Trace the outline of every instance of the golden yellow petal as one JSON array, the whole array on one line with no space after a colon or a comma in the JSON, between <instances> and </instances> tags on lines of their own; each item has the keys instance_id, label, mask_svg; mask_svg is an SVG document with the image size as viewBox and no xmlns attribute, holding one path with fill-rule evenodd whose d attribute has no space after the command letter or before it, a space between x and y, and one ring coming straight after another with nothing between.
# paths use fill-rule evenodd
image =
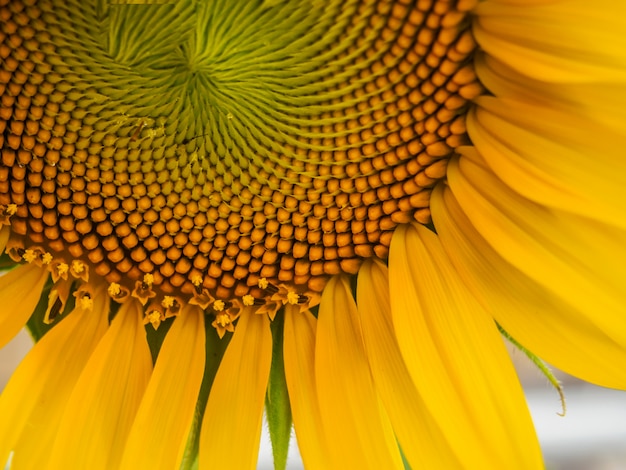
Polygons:
<instances>
[{"instance_id":1,"label":"golden yellow petal","mask_svg":"<svg viewBox=\"0 0 626 470\"><path fill-rule=\"evenodd\" d=\"M55 469L64 468L107 469L118 468L126 440L152 371L152 358L146 341L141 304L129 298L121 307L108 330L92 354L72 393L58 428L58 434L54 445L50 450L50 457L46 468Z\"/></svg>"},{"instance_id":2,"label":"golden yellow petal","mask_svg":"<svg viewBox=\"0 0 626 470\"><path fill-rule=\"evenodd\" d=\"M612 328L605 332L596 322L599 317L611 318L616 328L620 328L624 318L617 312L595 310L586 315L577 310L577 306L564 301L504 260L476 230L449 189L441 187L434 191L431 202L433 217L443 245L464 281L503 327L524 346L561 369L592 382L611 387L626 388L626 371L623 366L626 361L626 348L623 343L618 343L610 337ZM610 320L602 322L610 326Z\"/></svg>"},{"instance_id":3,"label":"golden yellow petal","mask_svg":"<svg viewBox=\"0 0 626 470\"><path fill-rule=\"evenodd\" d=\"M609 81L626 79L626 39L623 32L626 28L626 4L620 1L602 0L591 2L584 0L562 0L539 2L495 1L487 0L480 3L474 11L475 19L473 31L478 44L490 54L527 75L548 81L568 82Z\"/></svg>"},{"instance_id":4,"label":"golden yellow petal","mask_svg":"<svg viewBox=\"0 0 626 470\"><path fill-rule=\"evenodd\" d=\"M397 340L409 372L432 416L438 423L461 462L469 468L508 468L513 461L520 469L542 468L541 455L522 391L499 333L493 320L466 289L443 250L436 235L422 225L398 227L390 245L389 276L391 308Z\"/></svg>"},{"instance_id":5,"label":"golden yellow petal","mask_svg":"<svg viewBox=\"0 0 626 470\"><path fill-rule=\"evenodd\" d=\"M396 441L391 425L374 388L358 319L358 312L346 277L337 276L330 279L322 294L318 319L315 353L315 376L323 425L327 438L333 468L403 468Z\"/></svg>"},{"instance_id":6,"label":"golden yellow petal","mask_svg":"<svg viewBox=\"0 0 626 470\"><path fill-rule=\"evenodd\" d=\"M402 357L395 338L391 316L391 308L389 302L389 283L387 269L381 262L366 261L359 271L357 290L357 302L364 340L375 385L387 412L406 459L413 468L444 468L448 469L461 468L461 464L427 408L413 382Z\"/></svg>"},{"instance_id":7,"label":"golden yellow petal","mask_svg":"<svg viewBox=\"0 0 626 470\"><path fill-rule=\"evenodd\" d=\"M0 461L6 462L10 449L16 450L13 460L14 468L42 468L49 457L50 449L57 432L58 424L71 393L92 352L105 332L108 324L109 300L104 289L99 289L93 294L94 306L92 311L76 309L45 335L32 349L17 369L0 397Z\"/></svg>"},{"instance_id":8,"label":"golden yellow petal","mask_svg":"<svg viewBox=\"0 0 626 470\"><path fill-rule=\"evenodd\" d=\"M121 469L134 470L142 468L170 470L178 467L182 459L188 436L204 371L205 357L205 342L204 315L198 307L186 306L175 319L163 343L151 377L130 432L120 466Z\"/></svg>"},{"instance_id":9,"label":"golden yellow petal","mask_svg":"<svg viewBox=\"0 0 626 470\"><path fill-rule=\"evenodd\" d=\"M250 308L244 308L236 326L234 334L221 362L213 383L205 411L200 437L200 467L210 469L217 468L255 469L257 464L265 394L270 372L272 349L272 338L269 323L269 318L265 315L255 315Z\"/></svg>"},{"instance_id":10,"label":"golden yellow petal","mask_svg":"<svg viewBox=\"0 0 626 470\"><path fill-rule=\"evenodd\" d=\"M587 117L578 115L569 109L559 110L543 103L524 101L516 99L485 97L477 100L478 106L468 116L467 125L472 141L480 155L499 178L518 193L531 200L549 207L575 213L626 229L623 204L626 199L626 160L621 157L620 151L626 144L626 138L603 125L591 122ZM467 148L461 152L467 154Z\"/></svg>"},{"instance_id":11,"label":"golden yellow petal","mask_svg":"<svg viewBox=\"0 0 626 470\"><path fill-rule=\"evenodd\" d=\"M623 244L626 237L623 231L609 227L589 219L544 207L527 200L511 190L489 170L467 158L450 161L448 168L449 183L455 197L475 228L497 253L522 272L553 294L583 313L620 344L626 344L626 326L622 313L626 304L626 290L623 286L623 281L626 277L626 251Z\"/></svg>"},{"instance_id":12,"label":"golden yellow petal","mask_svg":"<svg viewBox=\"0 0 626 470\"><path fill-rule=\"evenodd\" d=\"M24 326L35 309L40 297L44 285L49 275L47 271L33 263L30 263L16 268L0 277L0 302L2 306L2 315L0 315L0 348L6 345Z\"/></svg>"},{"instance_id":13,"label":"golden yellow petal","mask_svg":"<svg viewBox=\"0 0 626 470\"><path fill-rule=\"evenodd\" d=\"M590 128L582 132L583 136L593 136L598 124L606 126L623 138L626 133L626 82L620 81L613 83L602 82L592 83L553 83L531 78L505 64L499 60L479 51L474 60L476 71L481 83L495 96L510 98L529 103L545 104L551 109L564 112L579 119L587 119ZM601 139L593 139L592 144L611 148L612 146ZM570 133L569 138L576 139L579 135ZM549 124L553 127L559 122L554 122ZM542 114L533 117L543 118ZM612 152L618 150L613 148Z\"/></svg>"},{"instance_id":14,"label":"golden yellow petal","mask_svg":"<svg viewBox=\"0 0 626 470\"><path fill-rule=\"evenodd\" d=\"M294 425L299 449L304 463L307 468L317 469L329 468L329 460L327 444L318 402L314 365L315 361L315 353L316 319L310 312L301 312L298 305L285 305L285 312L284 341L283 339L285 373Z\"/></svg>"},{"instance_id":15,"label":"golden yellow petal","mask_svg":"<svg viewBox=\"0 0 626 470\"><path fill-rule=\"evenodd\" d=\"M501 178L525 196L550 206L567 210L598 219L624 227L625 223L616 219L619 204L625 198L626 164L619 157L620 144L626 144L626 140L611 131L565 111L553 110L547 106L514 100L484 98L479 101L477 110L469 116L468 127L472 140L485 160L496 170ZM524 168L528 175L521 173L516 167Z\"/></svg>"}]
</instances>

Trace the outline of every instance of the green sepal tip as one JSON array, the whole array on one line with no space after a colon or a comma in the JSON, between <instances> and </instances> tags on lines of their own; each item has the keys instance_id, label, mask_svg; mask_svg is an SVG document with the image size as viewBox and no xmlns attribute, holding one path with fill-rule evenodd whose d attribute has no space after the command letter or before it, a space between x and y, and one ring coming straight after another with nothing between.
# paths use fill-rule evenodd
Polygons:
<instances>
[{"instance_id":1,"label":"green sepal tip","mask_svg":"<svg viewBox=\"0 0 626 470\"><path fill-rule=\"evenodd\" d=\"M187 443L181 464L180 470L197 470L199 463L199 444L200 432L205 409L213 382L227 347L233 334L228 333L222 338L220 338L215 328L211 327L211 322L205 321L206 339L206 359L204 375L195 409L194 416Z\"/></svg>"},{"instance_id":2,"label":"green sepal tip","mask_svg":"<svg viewBox=\"0 0 626 470\"><path fill-rule=\"evenodd\" d=\"M565 396L562 384L560 382L546 363L540 358L526 348L508 333L501 325L497 324L497 326L501 334L514 346L526 356L549 382L558 393L562 410L556 413L560 416L565 416L567 410Z\"/></svg>"},{"instance_id":3,"label":"green sepal tip","mask_svg":"<svg viewBox=\"0 0 626 470\"><path fill-rule=\"evenodd\" d=\"M283 338L284 314L281 310L277 315L271 325L273 344L272 361L265 403L266 409L266 415L272 447L275 470L285 470L287 463L288 452L291 437L292 417L284 369L283 356Z\"/></svg>"}]
</instances>

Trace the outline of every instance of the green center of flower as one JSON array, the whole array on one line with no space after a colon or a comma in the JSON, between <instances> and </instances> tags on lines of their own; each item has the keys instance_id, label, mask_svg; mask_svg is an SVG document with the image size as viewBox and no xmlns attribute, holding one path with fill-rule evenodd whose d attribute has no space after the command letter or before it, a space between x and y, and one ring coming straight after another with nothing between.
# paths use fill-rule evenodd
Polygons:
<instances>
[{"instance_id":1,"label":"green center of flower","mask_svg":"<svg viewBox=\"0 0 626 470\"><path fill-rule=\"evenodd\" d=\"M130 291L148 275L160 299L172 293L189 297L204 290L213 298L270 299L274 292L266 286L289 286L288 300L299 304L298 294L321 292L328 275L356 272L363 258L385 258L394 228L409 221L430 222L429 200L432 187L445 177L446 163L456 147L468 143L464 122L468 101L481 92L470 59L475 46L466 13L475 2L434 0L412 2L340 1L239 1L223 2L182 0L166 5L132 5L80 2L12 2L1 8L0 58L2 164L0 168L0 204L17 209L10 219L12 238L27 247L38 247L60 259L82 259L97 275Z\"/></svg>"}]
</instances>

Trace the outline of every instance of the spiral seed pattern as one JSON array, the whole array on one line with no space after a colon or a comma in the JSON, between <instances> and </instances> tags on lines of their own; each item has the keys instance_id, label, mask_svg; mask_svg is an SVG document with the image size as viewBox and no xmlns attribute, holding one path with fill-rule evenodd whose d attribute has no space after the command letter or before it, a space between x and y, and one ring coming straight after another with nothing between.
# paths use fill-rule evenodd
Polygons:
<instances>
[{"instance_id":1,"label":"spiral seed pattern","mask_svg":"<svg viewBox=\"0 0 626 470\"><path fill-rule=\"evenodd\" d=\"M430 222L429 201L433 185L445 178L446 163L457 147L468 143L464 120L469 101L482 92L470 60L475 47L466 13L476 2L460 0L377 1L182 0L164 5L128 5L103 2L0 1L0 205L17 207L10 220L12 235L26 246L43 246L56 257L83 260L94 274L131 289L149 273L161 295L192 295L200 286L221 300L248 295L264 298L259 279L292 286L300 292L320 292L329 275L356 272L363 258L385 258L395 226L411 221Z\"/></svg>"}]
</instances>

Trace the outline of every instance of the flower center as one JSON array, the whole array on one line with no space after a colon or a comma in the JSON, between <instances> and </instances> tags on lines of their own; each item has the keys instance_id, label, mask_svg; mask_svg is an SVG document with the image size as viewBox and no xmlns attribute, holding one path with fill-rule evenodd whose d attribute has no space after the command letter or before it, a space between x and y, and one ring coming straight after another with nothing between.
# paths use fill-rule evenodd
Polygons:
<instances>
[{"instance_id":1,"label":"flower center","mask_svg":"<svg viewBox=\"0 0 626 470\"><path fill-rule=\"evenodd\" d=\"M469 100L481 92L470 58L475 47L466 13L475 2L465 0L282 2L244 0L231 3L226 11L215 2L179 1L169 5L97 5L76 1L40 4L23 0L1 7L0 58L2 161L0 167L0 204L16 212L10 215L12 239L64 259L82 260L114 286L131 290L148 275L160 299L171 294L191 296L202 291L227 302L230 298L268 299L276 293L262 286L291 286L287 298L301 304L299 295L320 292L329 274L355 273L363 259L374 256L385 259L394 227L410 221L430 222L429 200L432 187L445 177L446 163L456 147L468 143L464 119ZM225 326L229 316L218 319Z\"/></svg>"}]
</instances>

